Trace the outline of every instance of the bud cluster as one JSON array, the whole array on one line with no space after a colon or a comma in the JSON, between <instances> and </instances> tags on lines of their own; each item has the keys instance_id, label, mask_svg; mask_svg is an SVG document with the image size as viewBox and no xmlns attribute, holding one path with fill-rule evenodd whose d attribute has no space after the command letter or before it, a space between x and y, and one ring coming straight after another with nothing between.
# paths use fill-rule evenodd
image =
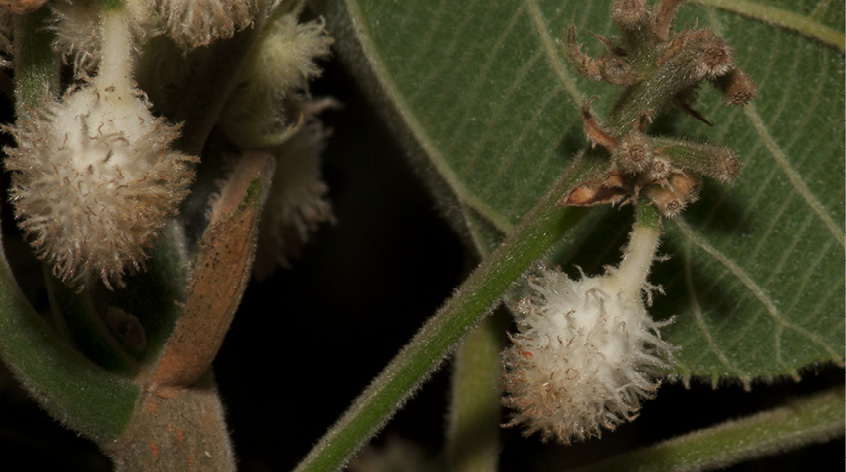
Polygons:
<instances>
[{"instance_id":1,"label":"bud cluster","mask_svg":"<svg viewBox=\"0 0 846 472\"><path fill-rule=\"evenodd\" d=\"M220 146L239 156L251 149L276 156L278 174L264 220L273 254L268 261L285 263L322 221L332 221L326 186L320 178L320 152L327 134L315 116L335 102L311 100L306 83L321 72L315 61L328 55L332 41L321 19L301 24L302 1L240 0L57 0L50 3L49 20L44 24L53 37L43 45L72 66L73 81L63 95L44 87L45 96L38 102L21 105L16 123L2 128L14 137L17 146L5 148L5 168L12 173L10 193L17 221L37 254L64 283L82 290L101 280L107 287L124 284L124 275L142 269L149 250L189 193L199 159L174 149L182 125L172 123L154 113L184 118L194 96L219 104L215 116ZM210 75L208 66L220 51L206 45L252 26L261 27L245 56L241 68ZM212 95L192 92L218 86L217 74L232 79L235 91ZM0 21L0 55L10 49L5 40L4 22ZM7 6L0 5L0 20L8 18ZM191 130L191 120L205 119L187 113ZM279 249L285 235L285 251Z\"/></svg>"},{"instance_id":2,"label":"bud cluster","mask_svg":"<svg viewBox=\"0 0 846 472\"><path fill-rule=\"evenodd\" d=\"M665 216L675 216L697 198L703 176L729 183L735 181L740 169L737 155L728 148L700 143L678 138L660 138L647 135L647 127L656 114L674 107L710 125L709 121L693 108L698 86L706 80L722 93L726 105L744 105L757 95L752 78L734 65L734 51L726 41L707 29L691 28L675 33L671 29L676 13L684 0L660 0L650 9L645 0L615 0L611 7L611 18L621 31L619 38L606 38L593 34L603 45L606 52L598 58L587 56L576 42L576 30L572 25L567 29L563 51L569 62L588 79L627 87L613 107L608 124L602 125L590 111L591 98L583 107L581 115L585 133L592 147L600 146L610 155L611 165L605 174L579 184L561 199L560 205L582 206L635 201L641 193L652 201Z\"/></svg>"}]
</instances>

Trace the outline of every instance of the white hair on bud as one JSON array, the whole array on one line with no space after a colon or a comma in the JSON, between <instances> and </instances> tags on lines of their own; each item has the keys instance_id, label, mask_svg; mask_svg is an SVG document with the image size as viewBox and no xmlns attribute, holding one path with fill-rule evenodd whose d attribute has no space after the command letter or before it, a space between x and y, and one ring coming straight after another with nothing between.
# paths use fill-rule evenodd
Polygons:
<instances>
[{"instance_id":1,"label":"white hair on bud","mask_svg":"<svg viewBox=\"0 0 846 472\"><path fill-rule=\"evenodd\" d=\"M146 257L145 253L186 194L194 175L188 166L195 158L169 149L178 134L177 128L151 115L145 103L136 96L123 106L114 106L97 87L89 86L71 94L62 102L51 101L44 104L31 117L22 117L14 128L9 128L18 143L18 147L5 149L9 156L5 167L13 173L10 194L20 226L28 236L40 257L52 265L55 275L70 285L84 286L99 277L108 285L112 282L120 284L125 267L137 269Z\"/></svg>"},{"instance_id":2,"label":"white hair on bud","mask_svg":"<svg viewBox=\"0 0 846 472\"><path fill-rule=\"evenodd\" d=\"M263 0L157 0L160 13L167 35L184 49L190 49L207 45L217 39L223 39L232 37L236 31L242 30L252 25L254 20L254 16L267 6L267 2Z\"/></svg>"},{"instance_id":3,"label":"white hair on bud","mask_svg":"<svg viewBox=\"0 0 846 472\"><path fill-rule=\"evenodd\" d=\"M613 429L620 423L634 419L638 415L642 400L652 398L661 382L654 377L657 370L672 365L671 351L676 348L660 338L659 328L669 322L655 322L647 312L644 297L649 297L651 288L645 281L657 244L657 229L635 228L623 263L602 276L573 280L559 271L545 269L529 281L530 293L517 307L523 316L518 320L519 333L510 336L513 344L503 352L505 405L515 409L507 426L524 425L526 435L539 431L544 441L553 438L564 444L600 435L603 428Z\"/></svg>"},{"instance_id":4,"label":"white hair on bud","mask_svg":"<svg viewBox=\"0 0 846 472\"><path fill-rule=\"evenodd\" d=\"M307 125L298 133L278 148L276 155L276 168L269 197L262 216L258 249L259 255L254 266L254 275L260 280L272 275L277 266L289 267L291 257L296 256L301 248L322 223L335 221L331 204L327 198L328 188L321 175L321 156L328 133L317 120Z\"/></svg>"},{"instance_id":5,"label":"white hair on bud","mask_svg":"<svg viewBox=\"0 0 846 472\"><path fill-rule=\"evenodd\" d=\"M148 104L133 86L130 55L132 41L125 10L110 10L102 15L101 35L104 39L99 70L92 83L67 94L61 102L48 97L27 116L21 116L13 127L6 127L18 143L17 147L4 149L7 154L6 167L12 174L10 193L16 216L39 257L52 266L54 274L68 284L82 288L98 277L108 286L112 283L122 284L124 271L138 269L146 258L145 253L187 194L194 175L190 167L195 158L171 149L179 128L151 115Z\"/></svg>"}]
</instances>

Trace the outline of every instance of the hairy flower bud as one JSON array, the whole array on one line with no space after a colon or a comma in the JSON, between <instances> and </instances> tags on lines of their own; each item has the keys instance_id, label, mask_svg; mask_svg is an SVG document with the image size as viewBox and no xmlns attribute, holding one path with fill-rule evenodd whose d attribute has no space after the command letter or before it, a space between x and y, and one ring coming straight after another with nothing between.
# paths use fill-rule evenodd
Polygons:
<instances>
[{"instance_id":1,"label":"hairy flower bud","mask_svg":"<svg viewBox=\"0 0 846 472\"><path fill-rule=\"evenodd\" d=\"M276 170L274 174L270 194L262 216L258 246L258 255L252 271L259 281L273 274L277 266L289 267L291 258L297 256L302 246L306 244L322 222L334 223L335 219L327 195L329 190L321 175L321 156L328 134L318 121L313 121L276 150Z\"/></svg>"},{"instance_id":2,"label":"hairy flower bud","mask_svg":"<svg viewBox=\"0 0 846 472\"><path fill-rule=\"evenodd\" d=\"M321 20L298 24L298 9L268 24L254 52L246 62L239 85L230 98L220 124L228 139L242 148L256 148L271 147L282 143L296 131L290 122L298 119L293 102L299 100L298 94L306 89L308 80L318 76L321 72L315 61L328 56L333 39L326 34L324 22Z\"/></svg>"},{"instance_id":3,"label":"hairy flower bud","mask_svg":"<svg viewBox=\"0 0 846 472\"><path fill-rule=\"evenodd\" d=\"M702 178L681 172L671 174L663 185L654 184L646 186L643 190L643 195L650 199L663 216L670 217L674 217L681 213L688 204L697 200L702 183Z\"/></svg>"},{"instance_id":4,"label":"hairy flower bud","mask_svg":"<svg viewBox=\"0 0 846 472\"><path fill-rule=\"evenodd\" d=\"M167 34L178 44L185 49L190 49L207 45L216 39L233 37L234 33L252 25L254 16L268 3L262 0L157 0Z\"/></svg>"},{"instance_id":5,"label":"hairy flower bud","mask_svg":"<svg viewBox=\"0 0 846 472\"><path fill-rule=\"evenodd\" d=\"M612 156L615 163L620 169L629 174L637 174L648 171L652 168L653 158L653 149L652 140L645 134L634 129L624 136L620 141Z\"/></svg>"},{"instance_id":6,"label":"hairy flower bud","mask_svg":"<svg viewBox=\"0 0 846 472\"><path fill-rule=\"evenodd\" d=\"M18 147L4 149L8 155L5 168L13 172L10 192L20 226L30 239L38 255L52 266L56 276L71 285L83 286L99 276L108 286L111 281L120 284L126 267L138 268L145 258L145 248L149 247L185 195L194 175L187 165L195 158L170 150L171 143L178 135L177 128L151 115L145 103L135 95L124 95L116 90L88 86L67 96L63 102L50 101L42 105L29 117L22 117L14 128L6 128L16 139Z\"/></svg>"},{"instance_id":7,"label":"hairy flower bud","mask_svg":"<svg viewBox=\"0 0 846 472\"><path fill-rule=\"evenodd\" d=\"M738 69L732 69L730 72L714 80L714 85L723 95L726 105L744 105L750 102L757 94L756 86L753 80L745 73Z\"/></svg>"},{"instance_id":8,"label":"hairy flower bud","mask_svg":"<svg viewBox=\"0 0 846 472\"><path fill-rule=\"evenodd\" d=\"M651 17L651 13L645 0L614 0L611 6L611 19L624 31L641 29L646 27Z\"/></svg>"},{"instance_id":9,"label":"hairy flower bud","mask_svg":"<svg viewBox=\"0 0 846 472\"><path fill-rule=\"evenodd\" d=\"M507 426L524 424L526 435L539 431L545 441L553 437L563 444L600 435L602 428L611 428L638 415L641 400L652 397L660 384L652 375L657 369L668 367L674 347L662 340L658 329L668 322L655 322L646 311L644 299L649 293L646 277L658 243L658 232L655 228L635 227L623 262L603 276L572 280L559 271L546 270L528 282L532 293L517 306L523 316L518 321L520 333L510 336L513 344L503 353L505 397L503 403L515 410Z\"/></svg>"}]
</instances>

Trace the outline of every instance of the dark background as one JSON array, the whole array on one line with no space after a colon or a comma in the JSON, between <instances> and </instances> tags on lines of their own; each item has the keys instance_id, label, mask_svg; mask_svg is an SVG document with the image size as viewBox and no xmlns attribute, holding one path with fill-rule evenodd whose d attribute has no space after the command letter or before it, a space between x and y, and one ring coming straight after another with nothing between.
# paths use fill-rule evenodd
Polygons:
<instances>
[{"instance_id":1,"label":"dark background","mask_svg":"<svg viewBox=\"0 0 846 472\"><path fill-rule=\"evenodd\" d=\"M334 95L346 108L324 112L323 121L335 131L325 155L325 175L338 224L324 225L290 268L265 281L251 284L214 366L241 471L282 471L292 469L331 424L461 281L474 256L465 250L408 164L403 147L394 140L353 80L337 62L331 62L311 90L315 96ZM786 398L844 382L840 367L824 367L808 373L800 384L788 380L771 385L757 384L749 394L734 384L715 390L705 384L695 384L688 390L677 384L663 385L656 400L645 403L640 419L606 434L601 442L596 439L572 446L542 445L537 437L522 438L518 430L503 430L501 471L560 470L587 463L682 433L778 404ZM0 373L0 456L3 470L44 470L89 471L111 470L108 462L91 443L60 427L30 401L4 369ZM450 367L446 365L373 441L378 448L391 436L414 441L431 457L442 449ZM794 453L735 466L736 471L841 470L842 439ZM12 220L6 204L2 215L7 234Z\"/></svg>"}]
</instances>

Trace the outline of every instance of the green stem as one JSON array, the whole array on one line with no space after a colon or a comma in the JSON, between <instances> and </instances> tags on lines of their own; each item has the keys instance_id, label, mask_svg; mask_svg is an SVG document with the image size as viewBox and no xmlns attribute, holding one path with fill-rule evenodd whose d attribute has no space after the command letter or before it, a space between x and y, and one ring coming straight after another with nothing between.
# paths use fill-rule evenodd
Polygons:
<instances>
[{"instance_id":1,"label":"green stem","mask_svg":"<svg viewBox=\"0 0 846 472\"><path fill-rule=\"evenodd\" d=\"M90 360L109 371L127 374L134 374L137 370L137 364L114 338L107 328L105 323L95 304L91 289L78 294L58 280L49 272L45 270L45 282L51 307L57 318L65 328L74 346Z\"/></svg>"},{"instance_id":2,"label":"green stem","mask_svg":"<svg viewBox=\"0 0 846 472\"><path fill-rule=\"evenodd\" d=\"M0 257L0 357L29 393L54 417L66 426L96 441L108 441L117 437L129 423L140 390L130 379L112 374L97 366L66 344L61 339L33 309L21 292L4 257ZM53 35L46 22L49 16L49 8L42 8L30 14L14 16L15 52L15 82L16 111L19 116L42 103L46 95L57 94L59 79L59 57L52 49Z\"/></svg>"},{"instance_id":3,"label":"green stem","mask_svg":"<svg viewBox=\"0 0 846 472\"><path fill-rule=\"evenodd\" d=\"M504 328L501 309L497 315L484 319L476 330L468 336L457 351L453 364L452 382L447 431L447 459L448 469L452 472L496 472L500 447L499 440L500 418L499 371L499 354L502 349Z\"/></svg>"},{"instance_id":4,"label":"green stem","mask_svg":"<svg viewBox=\"0 0 846 472\"><path fill-rule=\"evenodd\" d=\"M646 199L641 199L638 204L636 210L636 223L639 225L654 229L661 230L661 215L657 208Z\"/></svg>"},{"instance_id":5,"label":"green stem","mask_svg":"<svg viewBox=\"0 0 846 472\"><path fill-rule=\"evenodd\" d=\"M266 16L256 17L254 26L237 34L230 40L215 43L211 54L206 55L205 61L196 73L191 84L176 113L175 120L184 124L178 146L183 151L192 155L200 154L211 131L223 111L230 96L241 79L241 71L260 38L266 22Z\"/></svg>"},{"instance_id":6,"label":"green stem","mask_svg":"<svg viewBox=\"0 0 846 472\"><path fill-rule=\"evenodd\" d=\"M557 208L556 201L575 184L595 173L604 162L586 157L583 152L542 199L524 218L521 223L488 258L484 260L471 275L365 390L297 467L297 471L323 471L339 469L401 406L455 347L497 303L505 290L588 212L582 208Z\"/></svg>"},{"instance_id":7,"label":"green stem","mask_svg":"<svg viewBox=\"0 0 846 472\"><path fill-rule=\"evenodd\" d=\"M49 8L41 8L31 13L23 15L13 15L14 27L14 49L15 86L16 114L19 116L28 109L37 107L41 103L45 96L57 93L59 82L59 55L54 52L52 48L54 33L46 26L49 19Z\"/></svg>"},{"instance_id":8,"label":"green stem","mask_svg":"<svg viewBox=\"0 0 846 472\"><path fill-rule=\"evenodd\" d=\"M66 426L96 441L106 441L116 438L129 423L140 389L132 380L108 372L94 364L62 341L33 309L18 287L4 256L0 262L0 357L29 393L54 417Z\"/></svg>"},{"instance_id":9,"label":"green stem","mask_svg":"<svg viewBox=\"0 0 846 472\"><path fill-rule=\"evenodd\" d=\"M843 400L844 390L842 386L809 397L795 400L783 406L744 418L723 423L713 427L684 435L631 453L618 456L588 467L577 469L578 472L632 471L645 472L708 470L722 468L750 459L779 454L814 443L825 442L843 435L843 420L846 410Z\"/></svg>"}]
</instances>

